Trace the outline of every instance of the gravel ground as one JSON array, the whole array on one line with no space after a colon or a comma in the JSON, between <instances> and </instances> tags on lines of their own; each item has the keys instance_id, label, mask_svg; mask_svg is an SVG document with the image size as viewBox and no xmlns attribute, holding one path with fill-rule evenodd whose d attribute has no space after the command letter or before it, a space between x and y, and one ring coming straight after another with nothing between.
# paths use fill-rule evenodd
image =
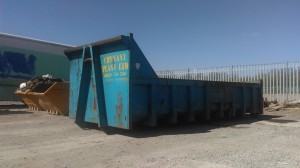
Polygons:
<instances>
[{"instance_id":1,"label":"gravel ground","mask_svg":"<svg viewBox=\"0 0 300 168\"><path fill-rule=\"evenodd\" d=\"M300 168L300 108L282 109L278 111L269 111L255 120L246 115L244 119L220 120L207 123L189 123L173 125L163 125L154 128L140 127L132 131L128 131L112 129L108 130L99 130L94 126L83 128L76 125L73 120L65 116L58 116L50 115L45 112L40 112L29 111L18 103L13 106L0 106L0 167L38 167L49 168L56 167L60 168L105 167L134 167L138 168L143 167L181 167L228 168L266 167Z\"/></svg>"}]
</instances>

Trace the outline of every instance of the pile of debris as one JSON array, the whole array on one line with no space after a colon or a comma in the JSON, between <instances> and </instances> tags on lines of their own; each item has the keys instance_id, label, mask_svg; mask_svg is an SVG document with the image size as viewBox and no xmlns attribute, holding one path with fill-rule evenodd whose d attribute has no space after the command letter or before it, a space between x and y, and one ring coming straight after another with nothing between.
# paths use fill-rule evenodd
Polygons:
<instances>
[{"instance_id":1,"label":"pile of debris","mask_svg":"<svg viewBox=\"0 0 300 168\"><path fill-rule=\"evenodd\" d=\"M42 93L46 91L49 88L56 82L63 82L63 80L58 78L53 78L51 75L47 74L48 75L44 75L41 77L37 77L33 78L25 83L21 83L19 89L16 91L27 92L33 92Z\"/></svg>"},{"instance_id":2,"label":"pile of debris","mask_svg":"<svg viewBox=\"0 0 300 168\"><path fill-rule=\"evenodd\" d=\"M268 111L279 111L281 109L297 109L299 108L300 110L300 100L288 101L289 102L280 103L276 100L272 101L266 101L265 99L264 103L264 107L265 109L263 110Z\"/></svg>"},{"instance_id":3,"label":"pile of debris","mask_svg":"<svg viewBox=\"0 0 300 168\"><path fill-rule=\"evenodd\" d=\"M291 101L283 104L283 107L286 108L300 108L300 100L296 100L298 101Z\"/></svg>"},{"instance_id":4,"label":"pile of debris","mask_svg":"<svg viewBox=\"0 0 300 168\"><path fill-rule=\"evenodd\" d=\"M279 104L277 100L276 99L272 101L268 101L266 97L264 100L264 108L268 107L273 104Z\"/></svg>"}]
</instances>

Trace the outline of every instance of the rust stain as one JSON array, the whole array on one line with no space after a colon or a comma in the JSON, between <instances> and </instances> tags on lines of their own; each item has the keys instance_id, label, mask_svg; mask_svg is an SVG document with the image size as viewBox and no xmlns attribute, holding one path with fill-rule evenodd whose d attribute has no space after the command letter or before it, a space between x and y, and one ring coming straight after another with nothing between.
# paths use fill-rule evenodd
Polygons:
<instances>
[{"instance_id":1,"label":"rust stain","mask_svg":"<svg viewBox=\"0 0 300 168\"><path fill-rule=\"evenodd\" d=\"M91 85L94 92L96 91L96 86L95 88L94 79L93 81L91 77Z\"/></svg>"},{"instance_id":2,"label":"rust stain","mask_svg":"<svg viewBox=\"0 0 300 168\"><path fill-rule=\"evenodd\" d=\"M117 104L115 107L117 115L118 125L119 128L122 128L123 126L122 117L123 101L122 94L119 90Z\"/></svg>"},{"instance_id":3,"label":"rust stain","mask_svg":"<svg viewBox=\"0 0 300 168\"><path fill-rule=\"evenodd\" d=\"M93 110L96 111L97 111L97 101L95 97L94 99Z\"/></svg>"}]
</instances>

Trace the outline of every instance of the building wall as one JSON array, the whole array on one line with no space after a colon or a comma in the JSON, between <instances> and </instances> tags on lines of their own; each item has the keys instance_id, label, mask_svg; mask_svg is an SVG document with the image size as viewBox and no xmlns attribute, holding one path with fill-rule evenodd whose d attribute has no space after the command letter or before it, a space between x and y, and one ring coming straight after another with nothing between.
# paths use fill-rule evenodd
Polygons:
<instances>
[{"instance_id":1,"label":"building wall","mask_svg":"<svg viewBox=\"0 0 300 168\"><path fill-rule=\"evenodd\" d=\"M54 44L47 42L37 41L29 39L19 38L7 36L2 36L0 33L0 100L20 100L14 93L19 86L19 84L32 78L37 76L41 76L45 74L49 74L56 78L62 78L65 80L69 80L69 62L66 56L64 56L63 51L71 46L66 46Z\"/></svg>"}]
</instances>

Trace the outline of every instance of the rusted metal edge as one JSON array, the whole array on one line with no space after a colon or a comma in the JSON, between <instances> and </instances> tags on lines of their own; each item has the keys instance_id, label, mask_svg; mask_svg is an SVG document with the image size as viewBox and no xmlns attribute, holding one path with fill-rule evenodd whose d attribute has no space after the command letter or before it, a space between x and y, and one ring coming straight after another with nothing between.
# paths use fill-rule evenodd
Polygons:
<instances>
[{"instance_id":1,"label":"rusted metal edge","mask_svg":"<svg viewBox=\"0 0 300 168\"><path fill-rule=\"evenodd\" d=\"M64 53L65 55L69 55L69 53L77 52L81 50L82 50L83 47L96 46L105 45L118 42L122 40L123 39L123 35L119 35L121 36L118 36L111 38L99 41L94 42L89 44L79 46L69 49L65 50Z\"/></svg>"}]
</instances>

